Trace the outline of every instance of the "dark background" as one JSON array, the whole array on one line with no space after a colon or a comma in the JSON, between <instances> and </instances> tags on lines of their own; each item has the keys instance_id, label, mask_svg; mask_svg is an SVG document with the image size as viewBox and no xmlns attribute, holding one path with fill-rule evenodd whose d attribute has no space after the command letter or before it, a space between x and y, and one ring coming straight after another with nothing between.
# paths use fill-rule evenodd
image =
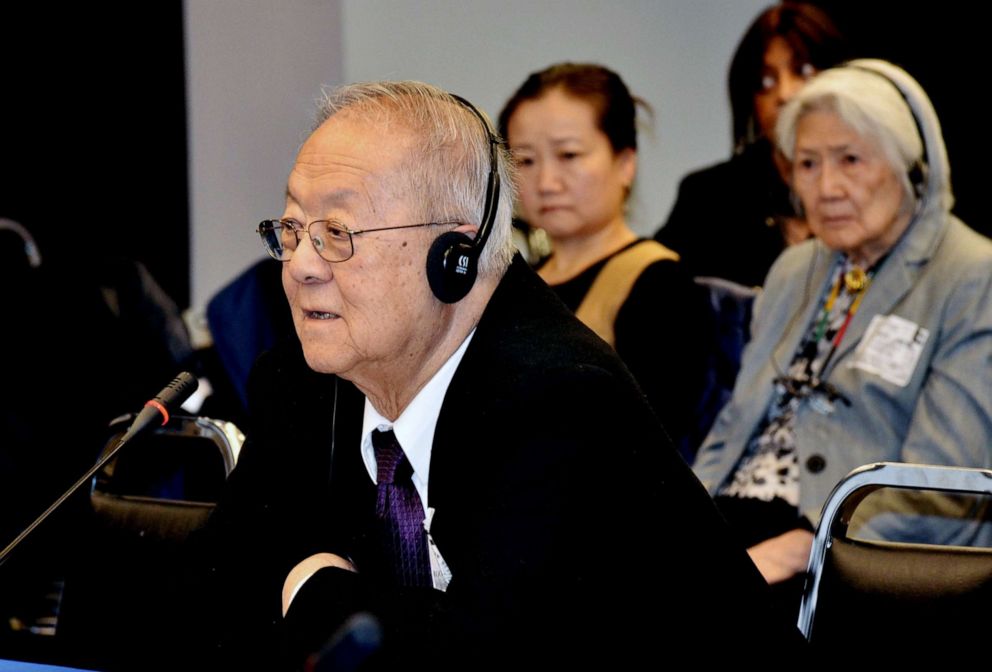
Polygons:
<instances>
[{"instance_id":1,"label":"dark background","mask_svg":"<svg viewBox=\"0 0 992 672\"><path fill-rule=\"evenodd\" d=\"M95 3L31 3L40 7L19 6L29 3L5 3L0 11L0 216L18 220L34 234L46 261L70 267L83 280L103 260L117 256L139 259L181 308L189 305L189 232L182 4L180 0L160 0L110 7Z\"/></svg>"},{"instance_id":2,"label":"dark background","mask_svg":"<svg viewBox=\"0 0 992 672\"><path fill-rule=\"evenodd\" d=\"M18 268L16 240L6 231L0 267L0 546L4 546L92 464L105 439L107 423L119 414L137 410L181 369L161 330L167 311L147 299L135 261L141 261L180 307L189 302L189 247L182 4L177 0L108 7L95 3L3 3L0 9L0 216L20 221L34 234L44 259L40 269ZM76 539L86 528L86 487L21 546L0 572L0 659L11 654L12 617L30 624L49 607L41 597L94 546L91 538Z\"/></svg>"}]
</instances>

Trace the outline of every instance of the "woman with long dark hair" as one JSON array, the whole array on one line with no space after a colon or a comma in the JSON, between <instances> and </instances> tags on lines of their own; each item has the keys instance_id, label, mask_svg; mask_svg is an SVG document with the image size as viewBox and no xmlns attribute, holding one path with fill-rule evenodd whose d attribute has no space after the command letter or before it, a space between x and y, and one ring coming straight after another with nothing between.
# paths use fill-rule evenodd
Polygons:
<instances>
[{"instance_id":1,"label":"woman with long dark hair","mask_svg":"<svg viewBox=\"0 0 992 672\"><path fill-rule=\"evenodd\" d=\"M734 154L729 160L686 176L680 185L676 202L665 225L655 234L655 239L678 253L692 276L719 276L747 286L760 286L771 265L784 248L810 236L806 222L796 212L789 195L787 163L775 149L772 135L779 109L794 96L815 73L838 63L847 56L846 45L837 29L823 10L805 3L786 2L766 9L755 19L738 46L729 69L728 86L733 119Z\"/></svg>"}]
</instances>

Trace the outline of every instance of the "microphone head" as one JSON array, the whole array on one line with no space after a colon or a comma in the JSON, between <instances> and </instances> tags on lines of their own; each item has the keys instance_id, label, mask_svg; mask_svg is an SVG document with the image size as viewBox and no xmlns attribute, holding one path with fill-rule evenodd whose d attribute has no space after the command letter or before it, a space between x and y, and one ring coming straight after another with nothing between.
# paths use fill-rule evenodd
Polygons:
<instances>
[{"instance_id":1,"label":"microphone head","mask_svg":"<svg viewBox=\"0 0 992 672\"><path fill-rule=\"evenodd\" d=\"M125 435L121 437L120 442L122 444L147 428L155 421L161 419L160 425L165 425L173 411L178 408L195 392L199 385L197 378L189 372L181 372L157 395L152 399L148 401L132 423Z\"/></svg>"},{"instance_id":2,"label":"microphone head","mask_svg":"<svg viewBox=\"0 0 992 672\"><path fill-rule=\"evenodd\" d=\"M198 379L191 373L184 371L178 374L154 399L164 406L171 412L181 406L197 389L199 385Z\"/></svg>"}]
</instances>

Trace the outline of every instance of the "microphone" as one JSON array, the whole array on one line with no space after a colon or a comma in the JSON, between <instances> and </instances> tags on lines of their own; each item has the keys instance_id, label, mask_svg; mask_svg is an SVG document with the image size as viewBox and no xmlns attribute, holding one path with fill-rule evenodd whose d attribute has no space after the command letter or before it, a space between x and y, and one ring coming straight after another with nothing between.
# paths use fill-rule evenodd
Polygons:
<instances>
[{"instance_id":1,"label":"microphone","mask_svg":"<svg viewBox=\"0 0 992 672\"><path fill-rule=\"evenodd\" d=\"M119 440L119 444L123 444L146 429L161 416L161 423L162 427L169 422L170 411L180 407L198 388L198 381L191 373L183 371L179 374L157 395L146 403L126 432Z\"/></svg>"},{"instance_id":2,"label":"microphone","mask_svg":"<svg viewBox=\"0 0 992 672\"><path fill-rule=\"evenodd\" d=\"M147 429L161 416L163 426L168 422L171 411L175 410L195 392L198 386L198 380L189 372L181 372L157 395L148 401L125 433L109 451L32 523L0 552L0 567L4 564L11 552L45 520L81 487L91 479L93 475L114 458L123 446L133 438Z\"/></svg>"}]
</instances>

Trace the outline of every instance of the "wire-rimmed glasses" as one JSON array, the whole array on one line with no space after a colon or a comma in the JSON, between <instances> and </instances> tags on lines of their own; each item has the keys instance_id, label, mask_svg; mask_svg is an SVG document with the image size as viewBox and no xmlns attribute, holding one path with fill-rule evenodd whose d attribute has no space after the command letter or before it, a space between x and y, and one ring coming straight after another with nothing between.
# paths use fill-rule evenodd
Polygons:
<instances>
[{"instance_id":1,"label":"wire-rimmed glasses","mask_svg":"<svg viewBox=\"0 0 992 672\"><path fill-rule=\"evenodd\" d=\"M329 220L315 220L304 226L295 219L264 219L258 226L257 230L266 251L274 259L285 262L290 260L299 243L301 234L306 232L319 256L325 260L333 263L346 261L354 255L354 247L353 236L371 232L444 225L457 225L457 222L433 222L357 230L352 230L340 223Z\"/></svg>"}]
</instances>

